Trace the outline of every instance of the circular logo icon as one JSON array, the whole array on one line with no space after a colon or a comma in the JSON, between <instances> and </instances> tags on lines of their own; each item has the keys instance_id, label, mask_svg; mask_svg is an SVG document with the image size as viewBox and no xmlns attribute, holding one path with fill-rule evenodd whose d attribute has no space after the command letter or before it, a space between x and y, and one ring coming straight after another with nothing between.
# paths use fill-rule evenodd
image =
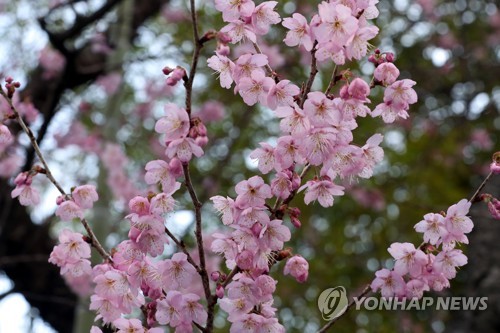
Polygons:
<instances>
[{"instance_id":1,"label":"circular logo icon","mask_svg":"<svg viewBox=\"0 0 500 333\"><path fill-rule=\"evenodd\" d=\"M318 299L318 307L322 314L323 319L327 321L333 320L341 315L347 310L348 302L346 290L343 286L338 286L336 287L327 289L323 291L320 295Z\"/></svg>"}]
</instances>

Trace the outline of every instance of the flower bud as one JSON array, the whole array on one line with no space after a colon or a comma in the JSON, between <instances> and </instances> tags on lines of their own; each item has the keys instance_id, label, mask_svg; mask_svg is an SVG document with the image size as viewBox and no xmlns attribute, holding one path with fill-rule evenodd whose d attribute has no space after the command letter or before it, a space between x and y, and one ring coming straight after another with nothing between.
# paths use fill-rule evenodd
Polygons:
<instances>
[{"instance_id":1,"label":"flower bud","mask_svg":"<svg viewBox=\"0 0 500 333\"><path fill-rule=\"evenodd\" d=\"M212 281L216 282L220 279L221 275L219 271L215 271L210 274L210 277Z\"/></svg>"},{"instance_id":2,"label":"flower bud","mask_svg":"<svg viewBox=\"0 0 500 333\"><path fill-rule=\"evenodd\" d=\"M216 288L216 296L219 298L223 298L224 296L224 287L222 285L218 285Z\"/></svg>"}]
</instances>

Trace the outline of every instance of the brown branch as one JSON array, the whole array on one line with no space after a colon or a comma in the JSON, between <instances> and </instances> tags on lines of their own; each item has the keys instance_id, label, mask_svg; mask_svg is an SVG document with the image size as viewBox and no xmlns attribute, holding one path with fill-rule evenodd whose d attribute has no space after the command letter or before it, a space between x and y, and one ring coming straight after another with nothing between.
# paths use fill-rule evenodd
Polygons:
<instances>
[{"instance_id":1,"label":"brown branch","mask_svg":"<svg viewBox=\"0 0 500 333\"><path fill-rule=\"evenodd\" d=\"M299 106L301 108L303 108L303 106L307 97L307 95L310 91L315 78L317 73L318 73L316 57L315 54L316 50L315 50L317 43L317 41L315 41L312 49L310 53L311 53L311 67L310 74L308 80L305 85L303 90Z\"/></svg>"},{"instance_id":2,"label":"brown branch","mask_svg":"<svg viewBox=\"0 0 500 333\"><path fill-rule=\"evenodd\" d=\"M490 179L493 173L491 170L490 172L483 181L477 189L469 200L472 203L476 201L478 196L479 196L480 191L482 190Z\"/></svg>"},{"instance_id":3,"label":"brown branch","mask_svg":"<svg viewBox=\"0 0 500 333\"><path fill-rule=\"evenodd\" d=\"M165 232L174 242L182 251L187 256L187 260L197 271L197 272L201 274L201 271L199 267L193 259L189 252L188 252L184 242L173 235L173 234L166 226L165 228Z\"/></svg>"},{"instance_id":4,"label":"brown branch","mask_svg":"<svg viewBox=\"0 0 500 333\"><path fill-rule=\"evenodd\" d=\"M37 156L45 169L44 174L63 196L67 196L67 194L62 187L53 176L51 171L39 147L36 139L33 134L31 130L26 124L13 104L12 99L8 97L2 87L0 87L0 93L8 103L11 110L14 114L18 123L19 123L23 130L28 136L31 144L34 149ZM91 240L92 244L103 258L108 260L112 260L111 257L104 249L93 232L88 223L84 218L80 220L86 230Z\"/></svg>"}]
</instances>

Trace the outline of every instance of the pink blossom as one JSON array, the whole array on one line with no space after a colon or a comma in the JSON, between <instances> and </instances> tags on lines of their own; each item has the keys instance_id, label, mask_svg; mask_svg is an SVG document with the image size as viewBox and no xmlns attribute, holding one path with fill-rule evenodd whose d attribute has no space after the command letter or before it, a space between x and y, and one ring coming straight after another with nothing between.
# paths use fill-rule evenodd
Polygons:
<instances>
[{"instance_id":1,"label":"pink blossom","mask_svg":"<svg viewBox=\"0 0 500 333\"><path fill-rule=\"evenodd\" d=\"M237 184L235 188L236 192L238 195L235 202L238 207L259 207L265 205L265 200L272 197L271 189L269 185L265 184L262 178L258 176L254 176L249 179L242 181Z\"/></svg>"},{"instance_id":2,"label":"pink blossom","mask_svg":"<svg viewBox=\"0 0 500 333\"><path fill-rule=\"evenodd\" d=\"M56 210L55 215L61 218L61 220L66 221L70 221L76 218L83 219L84 217L84 213L82 209L78 204L71 200L68 200L61 203Z\"/></svg>"},{"instance_id":3,"label":"pink blossom","mask_svg":"<svg viewBox=\"0 0 500 333\"><path fill-rule=\"evenodd\" d=\"M190 293L184 295L185 305L183 313L184 313L185 321L191 322L195 322L200 325L205 325L207 318L207 313L204 308L199 302L200 296Z\"/></svg>"},{"instance_id":4,"label":"pink blossom","mask_svg":"<svg viewBox=\"0 0 500 333\"><path fill-rule=\"evenodd\" d=\"M408 109L409 105L417 102L417 96L416 92L412 88L417 82L407 79L402 80L396 81L387 87L384 93L384 102L386 103L390 102L397 109Z\"/></svg>"},{"instance_id":5,"label":"pink blossom","mask_svg":"<svg viewBox=\"0 0 500 333\"><path fill-rule=\"evenodd\" d=\"M208 66L214 70L219 74L220 83L223 88L230 88L233 81L232 73L235 67L235 65L230 59L223 55L218 53L207 60Z\"/></svg>"},{"instance_id":6,"label":"pink blossom","mask_svg":"<svg viewBox=\"0 0 500 333\"><path fill-rule=\"evenodd\" d=\"M375 79L379 81L385 86L389 85L395 82L398 77L399 77L400 73L398 69L394 64L389 62L385 62L376 67L374 74Z\"/></svg>"},{"instance_id":7,"label":"pink blossom","mask_svg":"<svg viewBox=\"0 0 500 333\"><path fill-rule=\"evenodd\" d=\"M308 276L309 265L307 261L302 257L298 255L296 255L287 260L284 270L284 276L289 274L293 276L298 282L303 283L307 280Z\"/></svg>"},{"instance_id":8,"label":"pink blossom","mask_svg":"<svg viewBox=\"0 0 500 333\"><path fill-rule=\"evenodd\" d=\"M424 233L423 237L424 241L430 244L435 245L439 244L440 239L448 233L444 224L445 218L440 214L430 213L425 215L424 214L424 219L418 223L414 227L417 232Z\"/></svg>"},{"instance_id":9,"label":"pink blossom","mask_svg":"<svg viewBox=\"0 0 500 333\"><path fill-rule=\"evenodd\" d=\"M286 169L292 166L294 162L301 164L305 164L303 158L299 152L299 147L292 136L281 136L278 140L277 145L275 149L275 158L277 163L281 169Z\"/></svg>"},{"instance_id":10,"label":"pink blossom","mask_svg":"<svg viewBox=\"0 0 500 333\"><path fill-rule=\"evenodd\" d=\"M302 138L306 136L310 129L311 125L308 117L306 117L303 111L296 104L292 107L278 107L275 111L275 113L278 117L283 118L280 123L280 128L282 132L291 134L295 138Z\"/></svg>"},{"instance_id":11,"label":"pink blossom","mask_svg":"<svg viewBox=\"0 0 500 333\"><path fill-rule=\"evenodd\" d=\"M378 27L372 25L368 25L365 23L361 24L361 22L366 22L360 18L360 26L357 30L348 44L347 44L345 53L348 59L355 59L359 60L363 58L367 53L369 45L368 41L372 39L377 35L379 31Z\"/></svg>"},{"instance_id":12,"label":"pink blossom","mask_svg":"<svg viewBox=\"0 0 500 333\"><path fill-rule=\"evenodd\" d=\"M289 197L292 190L292 183L288 174L287 173L282 171L283 172L278 172L273 180L272 179L271 186L272 194L278 198L285 199Z\"/></svg>"},{"instance_id":13,"label":"pink blossom","mask_svg":"<svg viewBox=\"0 0 500 333\"><path fill-rule=\"evenodd\" d=\"M296 85L292 84L289 80L282 80L270 88L267 99L267 104L271 110L275 110L279 106L292 106L294 102L294 97L300 93L300 89Z\"/></svg>"},{"instance_id":14,"label":"pink blossom","mask_svg":"<svg viewBox=\"0 0 500 333\"><path fill-rule=\"evenodd\" d=\"M373 173L373 168L377 163L381 162L384 156L384 150L378 145L383 141L383 136L377 133L373 135L368 139L366 144L361 148L363 151L363 160L365 164L363 169L359 175L360 177L365 178L370 178Z\"/></svg>"},{"instance_id":15,"label":"pink blossom","mask_svg":"<svg viewBox=\"0 0 500 333\"><path fill-rule=\"evenodd\" d=\"M307 98L304 104L304 112L309 119L312 125L316 127L322 127L335 126L339 124L341 120L341 115L338 109L335 108L333 101L327 98L324 93L318 91L316 92L310 92L307 96Z\"/></svg>"},{"instance_id":16,"label":"pink blossom","mask_svg":"<svg viewBox=\"0 0 500 333\"><path fill-rule=\"evenodd\" d=\"M245 77L240 79L238 85L239 92L243 99L246 104L251 106L259 102L265 106L267 103L267 95L269 91L275 83L273 79L265 76L265 74L260 71L253 71L250 78Z\"/></svg>"},{"instance_id":17,"label":"pink blossom","mask_svg":"<svg viewBox=\"0 0 500 333\"><path fill-rule=\"evenodd\" d=\"M166 152L167 156L171 159L177 157L182 163L186 163L190 161L193 155L200 158L204 153L201 147L191 138L180 138L169 143Z\"/></svg>"},{"instance_id":18,"label":"pink blossom","mask_svg":"<svg viewBox=\"0 0 500 333\"><path fill-rule=\"evenodd\" d=\"M406 283L400 275L394 271L390 271L387 269L381 269L375 273L376 277L371 284L371 288L374 293L380 290L383 297L393 297L404 296L406 292Z\"/></svg>"},{"instance_id":19,"label":"pink blossom","mask_svg":"<svg viewBox=\"0 0 500 333\"><path fill-rule=\"evenodd\" d=\"M254 43L257 41L255 33L253 30L252 26L251 26L240 20L236 20L223 27L219 32L226 33L231 39L231 43L236 43L240 42L244 37Z\"/></svg>"},{"instance_id":20,"label":"pink blossom","mask_svg":"<svg viewBox=\"0 0 500 333\"><path fill-rule=\"evenodd\" d=\"M171 141L176 140L186 136L188 133L190 125L189 117L185 109L179 108L176 104L172 103L168 103L165 107L165 116L161 118L156 122L155 127L155 131L159 133L165 134L165 141Z\"/></svg>"},{"instance_id":21,"label":"pink blossom","mask_svg":"<svg viewBox=\"0 0 500 333\"><path fill-rule=\"evenodd\" d=\"M95 186L91 185L83 185L75 188L72 192L72 197L76 204L82 208L89 209L93 207L93 203L98 200L98 195Z\"/></svg>"},{"instance_id":22,"label":"pink blossom","mask_svg":"<svg viewBox=\"0 0 500 333\"><path fill-rule=\"evenodd\" d=\"M235 321L242 316L248 313L253 308L254 304L249 299L244 297L234 299L224 298L219 301L220 308L229 314L228 319L230 322Z\"/></svg>"},{"instance_id":23,"label":"pink blossom","mask_svg":"<svg viewBox=\"0 0 500 333\"><path fill-rule=\"evenodd\" d=\"M339 196L344 195L344 187L334 184L330 179L326 179L322 180L313 180L309 181L298 190L301 191L306 189L304 201L308 206L312 201L318 200L321 206L325 207L329 207L333 205L334 200L333 196Z\"/></svg>"},{"instance_id":24,"label":"pink blossom","mask_svg":"<svg viewBox=\"0 0 500 333\"><path fill-rule=\"evenodd\" d=\"M310 28L305 17L298 13L294 13L291 18L287 18L283 19L282 25L290 30L287 34L284 40L285 44L290 47L299 45L303 45L306 51L311 51L313 46L313 40L311 36Z\"/></svg>"},{"instance_id":25,"label":"pink blossom","mask_svg":"<svg viewBox=\"0 0 500 333\"><path fill-rule=\"evenodd\" d=\"M97 295L91 295L91 302L89 308L90 310L94 310L98 312L97 320L102 318L104 323L109 323L119 318L121 314L120 309L110 300L106 298L101 297Z\"/></svg>"},{"instance_id":26,"label":"pink blossom","mask_svg":"<svg viewBox=\"0 0 500 333\"><path fill-rule=\"evenodd\" d=\"M180 287L184 288L188 287L193 280L197 275L196 269L187 261L187 255L183 253L175 253L172 258L164 261L159 264L159 270L163 277L163 288L167 290L176 289Z\"/></svg>"},{"instance_id":27,"label":"pink blossom","mask_svg":"<svg viewBox=\"0 0 500 333\"><path fill-rule=\"evenodd\" d=\"M490 171L494 174L500 174L500 161L493 161L490 165Z\"/></svg>"},{"instance_id":28,"label":"pink blossom","mask_svg":"<svg viewBox=\"0 0 500 333\"><path fill-rule=\"evenodd\" d=\"M165 297L157 302L156 318L159 324L163 325L168 324L173 327L180 325L183 320L183 309L185 305L185 301L183 295L178 291L170 290Z\"/></svg>"},{"instance_id":29,"label":"pink blossom","mask_svg":"<svg viewBox=\"0 0 500 333\"><path fill-rule=\"evenodd\" d=\"M456 275L456 267L464 266L467 262L467 257L463 254L461 250L454 249L449 251L442 251L437 255L433 264L434 269L438 272L443 274L448 279L453 279Z\"/></svg>"},{"instance_id":30,"label":"pink blossom","mask_svg":"<svg viewBox=\"0 0 500 333\"><path fill-rule=\"evenodd\" d=\"M291 237L291 233L289 228L282 224L282 220L275 219L267 223L262 229L260 236L260 242L261 246L265 246L266 249L274 250L278 250L282 249L284 242L289 241Z\"/></svg>"},{"instance_id":31,"label":"pink blossom","mask_svg":"<svg viewBox=\"0 0 500 333\"><path fill-rule=\"evenodd\" d=\"M144 333L145 331L140 320L134 318L128 319L124 318L120 318L113 321L113 325L118 329L117 333Z\"/></svg>"},{"instance_id":32,"label":"pink blossom","mask_svg":"<svg viewBox=\"0 0 500 333\"><path fill-rule=\"evenodd\" d=\"M325 162L332 154L334 150L336 139L335 130L329 127L319 128L312 129L308 135L304 139L302 143L299 148L302 155L308 160L311 165L317 166Z\"/></svg>"},{"instance_id":33,"label":"pink blossom","mask_svg":"<svg viewBox=\"0 0 500 333\"><path fill-rule=\"evenodd\" d=\"M155 215L162 216L163 216L170 212L174 210L175 201L172 196L166 193L159 193L151 199L150 208L150 212Z\"/></svg>"},{"instance_id":34,"label":"pink blossom","mask_svg":"<svg viewBox=\"0 0 500 333\"><path fill-rule=\"evenodd\" d=\"M371 112L372 117L380 116L381 115L385 123L392 123L398 118L407 119L409 115L406 109L401 108L401 105L393 104L391 100L377 105L375 109Z\"/></svg>"},{"instance_id":35,"label":"pink blossom","mask_svg":"<svg viewBox=\"0 0 500 333\"><path fill-rule=\"evenodd\" d=\"M233 217L232 210L234 206L234 200L228 197L225 198L221 196L215 196L210 198L214 204L214 208L222 215L222 220L225 225L229 225L229 224L233 223Z\"/></svg>"},{"instance_id":36,"label":"pink blossom","mask_svg":"<svg viewBox=\"0 0 500 333\"><path fill-rule=\"evenodd\" d=\"M447 213L445 219L445 224L446 228L451 234L456 235L462 235L471 232L473 228L473 223L471 219L467 215L470 209L471 203L465 199L462 200L448 208Z\"/></svg>"},{"instance_id":37,"label":"pink blossom","mask_svg":"<svg viewBox=\"0 0 500 333\"><path fill-rule=\"evenodd\" d=\"M235 82L239 83L240 79L245 77L247 78L251 78L252 72L260 72L263 74L265 74L264 66L268 64L268 60L267 56L263 54L258 54L246 53L239 56L237 60L234 68L233 75Z\"/></svg>"},{"instance_id":38,"label":"pink blossom","mask_svg":"<svg viewBox=\"0 0 500 333\"><path fill-rule=\"evenodd\" d=\"M356 99L363 102L367 102L371 101L366 97L370 94L370 88L368 84L363 80L359 78L356 78L350 83L347 89L347 92L350 98Z\"/></svg>"},{"instance_id":39,"label":"pink blossom","mask_svg":"<svg viewBox=\"0 0 500 333\"><path fill-rule=\"evenodd\" d=\"M146 183L150 185L155 184L161 183L163 189L166 190L170 188L174 187L175 182L175 178L171 171L168 163L162 160L154 160L148 162L145 167L146 172L145 175L145 179Z\"/></svg>"},{"instance_id":40,"label":"pink blossom","mask_svg":"<svg viewBox=\"0 0 500 333\"><path fill-rule=\"evenodd\" d=\"M329 41L330 40L340 46L345 45L348 40L355 34L358 27L358 20L351 15L351 9L341 4L337 4L323 2L318 5L318 10L322 23L313 29L315 35L320 43Z\"/></svg>"},{"instance_id":41,"label":"pink blossom","mask_svg":"<svg viewBox=\"0 0 500 333\"><path fill-rule=\"evenodd\" d=\"M95 291L96 295L98 295L104 298L111 300L117 300L120 296L124 296L129 290L129 284L126 273L113 269L98 275L93 279L96 284Z\"/></svg>"},{"instance_id":42,"label":"pink blossom","mask_svg":"<svg viewBox=\"0 0 500 333\"><path fill-rule=\"evenodd\" d=\"M11 194L12 198L19 197L20 204L25 206L36 205L40 202L40 198L38 190L37 190L31 186L32 176L28 176L27 173L22 173L17 176L15 181L16 187L12 190Z\"/></svg>"},{"instance_id":43,"label":"pink blossom","mask_svg":"<svg viewBox=\"0 0 500 333\"><path fill-rule=\"evenodd\" d=\"M215 0L215 8L223 13L223 20L226 22L232 22L239 19L241 17L250 17L255 7L255 3L251 0Z\"/></svg>"},{"instance_id":44,"label":"pink blossom","mask_svg":"<svg viewBox=\"0 0 500 333\"><path fill-rule=\"evenodd\" d=\"M254 10L252 14L252 24L256 33L260 35L264 35L268 33L270 25L279 23L281 21L280 17L278 13L274 11L274 7L279 3L276 1L265 1L258 5Z\"/></svg>"},{"instance_id":45,"label":"pink blossom","mask_svg":"<svg viewBox=\"0 0 500 333\"><path fill-rule=\"evenodd\" d=\"M260 144L261 148L258 148L250 154L250 158L258 160L258 167L260 171L264 174L268 173L275 168L276 164L274 154L274 147L267 143L261 142Z\"/></svg>"},{"instance_id":46,"label":"pink blossom","mask_svg":"<svg viewBox=\"0 0 500 333\"><path fill-rule=\"evenodd\" d=\"M422 298L424 291L429 291L430 289L428 284L421 280L417 279L414 279L409 281L406 285L406 295L404 295L408 298L418 298L418 299Z\"/></svg>"},{"instance_id":47,"label":"pink blossom","mask_svg":"<svg viewBox=\"0 0 500 333\"><path fill-rule=\"evenodd\" d=\"M412 276L416 277L420 275L423 267L427 262L427 257L423 251L416 249L414 245L410 243L393 243L388 250L395 260L395 264L394 271L402 276L408 273Z\"/></svg>"},{"instance_id":48,"label":"pink blossom","mask_svg":"<svg viewBox=\"0 0 500 333\"><path fill-rule=\"evenodd\" d=\"M12 142L13 140L13 138L7 126L0 124L0 147L2 146L6 146Z\"/></svg>"},{"instance_id":49,"label":"pink blossom","mask_svg":"<svg viewBox=\"0 0 500 333\"><path fill-rule=\"evenodd\" d=\"M495 198L491 198L491 200L487 203L489 211L494 219L500 220L500 200L499 200Z\"/></svg>"},{"instance_id":50,"label":"pink blossom","mask_svg":"<svg viewBox=\"0 0 500 333\"><path fill-rule=\"evenodd\" d=\"M92 326L90 330L90 333L102 333L102 331L99 327L93 326Z\"/></svg>"}]
</instances>

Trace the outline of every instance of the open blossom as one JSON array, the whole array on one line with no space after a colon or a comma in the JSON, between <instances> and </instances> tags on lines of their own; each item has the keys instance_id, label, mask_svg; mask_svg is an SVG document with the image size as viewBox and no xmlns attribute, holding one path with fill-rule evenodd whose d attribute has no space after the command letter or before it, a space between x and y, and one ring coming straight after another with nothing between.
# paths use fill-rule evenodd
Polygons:
<instances>
[{"instance_id":1,"label":"open blossom","mask_svg":"<svg viewBox=\"0 0 500 333\"><path fill-rule=\"evenodd\" d=\"M303 45L307 51L311 51L313 46L313 38L311 37L311 33L310 28L305 17L298 13L294 13L291 18L287 18L283 19L282 25L290 30L287 34L284 40L285 44L290 47L299 45Z\"/></svg>"},{"instance_id":2,"label":"open blossom","mask_svg":"<svg viewBox=\"0 0 500 333\"><path fill-rule=\"evenodd\" d=\"M374 74L375 79L379 81L384 85L389 85L395 82L398 77L399 77L400 73L398 69L394 64L389 62L385 62L376 67Z\"/></svg>"},{"instance_id":3,"label":"open blossom","mask_svg":"<svg viewBox=\"0 0 500 333\"><path fill-rule=\"evenodd\" d=\"M245 77L240 80L238 86L239 92L243 99L246 104L251 106L259 102L264 105L267 105L267 96L269 91L274 84L274 80L270 77L266 77L265 74L260 71L253 71L250 78Z\"/></svg>"},{"instance_id":4,"label":"open blossom","mask_svg":"<svg viewBox=\"0 0 500 333\"><path fill-rule=\"evenodd\" d=\"M254 176L249 179L240 182L236 185L235 189L238 196L236 199L236 205L242 207L259 207L265 205L265 200L272 197L271 189L269 185L265 184L263 179L258 176Z\"/></svg>"},{"instance_id":5,"label":"open blossom","mask_svg":"<svg viewBox=\"0 0 500 333\"><path fill-rule=\"evenodd\" d=\"M11 134L7 126L0 124L0 147L3 146L5 146L11 143L13 139Z\"/></svg>"},{"instance_id":6,"label":"open blossom","mask_svg":"<svg viewBox=\"0 0 500 333\"><path fill-rule=\"evenodd\" d=\"M283 118L280 123L280 127L281 131L285 133L289 133L295 138L300 138L305 137L308 133L310 129L311 125L309 119L299 107L296 103L293 107L285 106L287 107L278 107L275 111L276 116Z\"/></svg>"},{"instance_id":7,"label":"open blossom","mask_svg":"<svg viewBox=\"0 0 500 333\"><path fill-rule=\"evenodd\" d=\"M449 251L443 251L438 254L435 259L433 265L437 272L443 273L446 278L451 279L456 276L456 268L467 264L467 257L463 254L461 250L454 249Z\"/></svg>"},{"instance_id":8,"label":"open blossom","mask_svg":"<svg viewBox=\"0 0 500 333\"><path fill-rule=\"evenodd\" d=\"M193 155L200 158L204 153L201 147L196 143L194 139L184 137L170 142L166 150L167 157L171 159L177 157L182 163L186 163L190 161Z\"/></svg>"},{"instance_id":9,"label":"open blossom","mask_svg":"<svg viewBox=\"0 0 500 333\"><path fill-rule=\"evenodd\" d=\"M179 107L173 103L168 103L165 107L165 116L161 118L156 122L155 127L155 131L159 133L165 134L165 141L171 141L179 139L187 135L189 131L190 124L189 117L185 109Z\"/></svg>"},{"instance_id":10,"label":"open blossom","mask_svg":"<svg viewBox=\"0 0 500 333\"><path fill-rule=\"evenodd\" d=\"M93 203L98 200L98 195L95 186L91 185L83 185L77 187L72 191L72 195L73 199L78 206L85 209L89 209L93 207Z\"/></svg>"},{"instance_id":11,"label":"open blossom","mask_svg":"<svg viewBox=\"0 0 500 333\"><path fill-rule=\"evenodd\" d=\"M236 20L223 27L219 32L226 33L231 39L231 43L235 44L239 42L244 38L245 38L255 43L257 41L255 33L253 30L252 26L251 26L240 20Z\"/></svg>"},{"instance_id":12,"label":"open blossom","mask_svg":"<svg viewBox=\"0 0 500 333\"><path fill-rule=\"evenodd\" d=\"M61 203L56 210L55 214L59 217L64 221L70 221L74 219L75 218L83 219L84 217L84 213L82 208L75 202L71 200L68 200Z\"/></svg>"},{"instance_id":13,"label":"open blossom","mask_svg":"<svg viewBox=\"0 0 500 333\"><path fill-rule=\"evenodd\" d=\"M267 143L261 141L260 146L262 147L256 149L250 154L250 158L258 160L258 167L260 171L264 174L268 173L275 168L276 164L274 154L274 147Z\"/></svg>"},{"instance_id":14,"label":"open blossom","mask_svg":"<svg viewBox=\"0 0 500 333\"><path fill-rule=\"evenodd\" d=\"M170 169L169 165L166 161L160 160L154 160L148 162L145 167L146 172L145 175L145 179L146 183L150 185L155 184L161 183L162 189L166 190L173 187L175 183L175 178Z\"/></svg>"},{"instance_id":15,"label":"open blossom","mask_svg":"<svg viewBox=\"0 0 500 333\"><path fill-rule=\"evenodd\" d=\"M396 104L389 100L389 101L378 104L371 114L372 117L380 116L381 115L384 122L387 123L392 123L399 118L403 119L407 119L409 115L406 109L402 108Z\"/></svg>"},{"instance_id":16,"label":"open blossom","mask_svg":"<svg viewBox=\"0 0 500 333\"><path fill-rule=\"evenodd\" d=\"M415 81L407 79L396 81L386 88L384 92L384 102L388 103L390 101L393 106L398 109L408 109L409 105L417 102L417 95L414 89L412 88L416 83Z\"/></svg>"},{"instance_id":17,"label":"open blossom","mask_svg":"<svg viewBox=\"0 0 500 333\"><path fill-rule=\"evenodd\" d=\"M463 199L456 204L449 207L445 218L445 224L446 228L451 234L459 236L468 233L472 231L473 227L473 223L471 219L467 215L471 206L471 204L467 199Z\"/></svg>"},{"instance_id":18,"label":"open blossom","mask_svg":"<svg viewBox=\"0 0 500 333\"><path fill-rule=\"evenodd\" d=\"M404 280L401 275L394 271L391 271L387 269L381 269L375 273L376 277L371 284L371 289L375 292L380 290L383 297L405 296L406 288L406 284Z\"/></svg>"},{"instance_id":19,"label":"open blossom","mask_svg":"<svg viewBox=\"0 0 500 333\"><path fill-rule=\"evenodd\" d=\"M279 3L276 1L265 1L257 6L254 10L252 16L252 24L254 28L256 33L260 35L265 35L269 30L270 25L279 23L281 21L280 17L278 13L274 11L274 7Z\"/></svg>"},{"instance_id":20,"label":"open blossom","mask_svg":"<svg viewBox=\"0 0 500 333\"><path fill-rule=\"evenodd\" d=\"M230 198L229 197L225 198L221 196L215 196L210 198L214 204L214 208L222 215L222 222L226 225L233 223L233 215L232 210L234 206L234 200Z\"/></svg>"},{"instance_id":21,"label":"open blossom","mask_svg":"<svg viewBox=\"0 0 500 333\"><path fill-rule=\"evenodd\" d=\"M242 17L250 17L255 7L255 3L251 0L215 0L215 8L222 12L224 22L231 22L236 20Z\"/></svg>"},{"instance_id":22,"label":"open blossom","mask_svg":"<svg viewBox=\"0 0 500 333\"><path fill-rule=\"evenodd\" d=\"M309 181L301 187L299 191L306 189L304 201L307 205L313 201L318 200L321 206L325 207L329 207L333 205L334 200L333 196L340 196L344 194L344 187L334 184L330 179L325 179L323 180L313 180Z\"/></svg>"},{"instance_id":23,"label":"open blossom","mask_svg":"<svg viewBox=\"0 0 500 333\"><path fill-rule=\"evenodd\" d=\"M233 72L233 77L235 82L239 83L240 79L244 77L251 78L252 73L256 71L260 72L263 74L265 74L264 68L262 68L268 64L268 57L263 54L256 54L246 53L239 56L236 62Z\"/></svg>"},{"instance_id":24,"label":"open blossom","mask_svg":"<svg viewBox=\"0 0 500 333\"><path fill-rule=\"evenodd\" d=\"M36 205L40 202L40 198L38 190L31 186L32 184L32 177L28 172L24 172L15 177L14 183L17 185L11 193L11 197L14 198L19 197L19 201L22 205L27 206L32 205Z\"/></svg>"},{"instance_id":25,"label":"open blossom","mask_svg":"<svg viewBox=\"0 0 500 333\"><path fill-rule=\"evenodd\" d=\"M113 321L113 325L118 329L117 333L144 333L145 331L142 325L142 322L138 319L133 318L129 319L124 318L120 318Z\"/></svg>"},{"instance_id":26,"label":"open blossom","mask_svg":"<svg viewBox=\"0 0 500 333\"><path fill-rule=\"evenodd\" d=\"M172 258L164 261L159 264L159 269L163 277L164 284L163 282L164 289L175 289L181 287L185 288L189 286L192 280L196 277L197 273L195 268L187 261L187 255L183 253L175 253Z\"/></svg>"},{"instance_id":27,"label":"open blossom","mask_svg":"<svg viewBox=\"0 0 500 333\"><path fill-rule=\"evenodd\" d=\"M267 101L268 107L274 110L279 106L292 106L294 102L294 97L300 93L300 89L296 85L292 84L289 80L282 80L271 87L268 94Z\"/></svg>"},{"instance_id":28,"label":"open blossom","mask_svg":"<svg viewBox=\"0 0 500 333\"><path fill-rule=\"evenodd\" d=\"M348 59L355 59L359 60L367 54L368 49L369 45L368 41L372 39L377 35L379 31L378 27L371 25L366 24L361 24L346 47L346 51L345 52ZM366 22L362 21L360 18L360 22Z\"/></svg>"},{"instance_id":29,"label":"open blossom","mask_svg":"<svg viewBox=\"0 0 500 333\"><path fill-rule=\"evenodd\" d=\"M293 276L298 282L302 283L306 281L308 277L309 264L302 256L296 255L287 260L284 270L284 276L289 274Z\"/></svg>"},{"instance_id":30,"label":"open blossom","mask_svg":"<svg viewBox=\"0 0 500 333\"><path fill-rule=\"evenodd\" d=\"M310 120L311 124L317 127L321 127L334 126L339 124L341 120L341 115L339 111L335 106L332 100L327 98L324 93L318 91L308 93L307 98L304 104L304 112Z\"/></svg>"},{"instance_id":31,"label":"open blossom","mask_svg":"<svg viewBox=\"0 0 500 333\"><path fill-rule=\"evenodd\" d=\"M445 226L444 221L444 217L440 214L431 213L424 215L424 219L418 223L414 227L417 232L424 233L423 237L424 241L428 243L433 245L437 245L440 239L448 233Z\"/></svg>"},{"instance_id":32,"label":"open blossom","mask_svg":"<svg viewBox=\"0 0 500 333\"><path fill-rule=\"evenodd\" d=\"M348 7L341 4L323 2L318 5L318 11L322 24L312 29L319 43L330 41L334 42L340 46L345 45L349 38L355 34L358 27L358 20L351 15L351 9Z\"/></svg>"},{"instance_id":33,"label":"open blossom","mask_svg":"<svg viewBox=\"0 0 500 333\"><path fill-rule=\"evenodd\" d=\"M427 257L424 252L418 249L415 249L414 245L410 243L393 243L388 250L395 260L396 260L394 268L395 272L402 276L408 273L412 276L416 277L420 275L423 267L427 262Z\"/></svg>"},{"instance_id":34,"label":"open blossom","mask_svg":"<svg viewBox=\"0 0 500 333\"><path fill-rule=\"evenodd\" d=\"M235 65L230 59L223 55L218 53L207 60L208 66L214 70L219 74L220 83L223 88L230 88L233 81L232 75Z\"/></svg>"},{"instance_id":35,"label":"open blossom","mask_svg":"<svg viewBox=\"0 0 500 333\"><path fill-rule=\"evenodd\" d=\"M383 159L384 153L383 149L378 145L383 141L383 136L377 133L372 136L368 139L366 144L361 148L363 151L363 160L365 163L365 165L359 176L363 178L370 178L373 173L373 167Z\"/></svg>"}]
</instances>

